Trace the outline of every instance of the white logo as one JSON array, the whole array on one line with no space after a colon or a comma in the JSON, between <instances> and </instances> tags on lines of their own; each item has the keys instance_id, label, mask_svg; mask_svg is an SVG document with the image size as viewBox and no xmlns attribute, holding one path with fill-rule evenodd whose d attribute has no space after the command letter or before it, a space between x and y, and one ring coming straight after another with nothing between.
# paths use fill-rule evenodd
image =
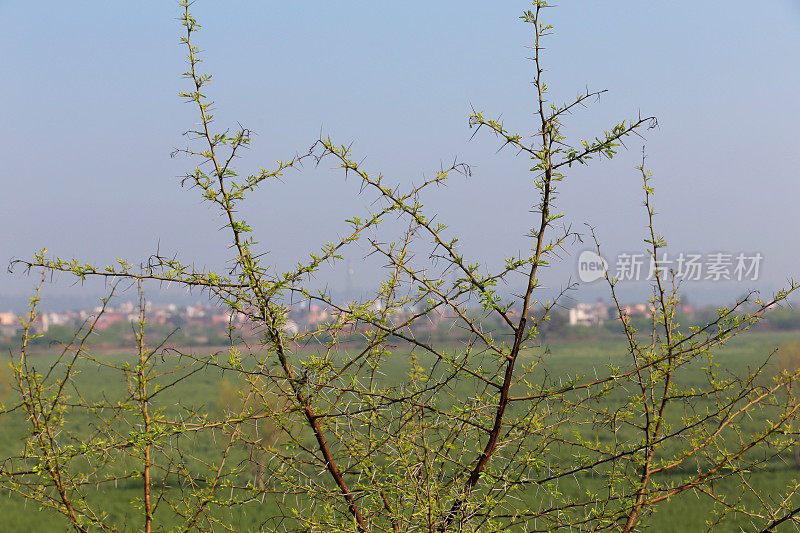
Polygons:
<instances>
[{"instance_id":1,"label":"white logo","mask_svg":"<svg viewBox=\"0 0 800 533\"><path fill-rule=\"evenodd\" d=\"M598 254L589 250L585 250L580 253L578 263L578 271L579 279L585 283L590 283L603 278L608 268L608 264L604 258Z\"/></svg>"}]
</instances>

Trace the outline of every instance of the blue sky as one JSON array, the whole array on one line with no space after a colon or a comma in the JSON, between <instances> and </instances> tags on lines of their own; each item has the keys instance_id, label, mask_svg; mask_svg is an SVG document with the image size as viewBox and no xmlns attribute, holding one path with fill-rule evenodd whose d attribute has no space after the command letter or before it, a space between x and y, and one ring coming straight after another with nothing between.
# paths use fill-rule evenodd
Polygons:
<instances>
[{"instance_id":1,"label":"blue sky","mask_svg":"<svg viewBox=\"0 0 800 533\"><path fill-rule=\"evenodd\" d=\"M240 122L258 134L239 168L243 173L306 149L322 131L366 158L365 165L404 187L457 158L473 166L473 174L422 200L461 237L465 254L492 266L525 248L534 195L526 159L498 149L494 139L480 134L471 141L467 118L471 105L527 136L535 129L529 53L530 27L517 19L527 2L272 2L199 0L193 10L204 30L197 36L207 68L215 77L208 91L217 103L217 124L224 128ZM173 148L187 145L181 134L197 120L193 109L176 96L186 85L176 2L0 2L0 43L4 76L0 114L0 181L0 261L29 256L43 246L58 254L104 264L122 256L138 262L159 248L201 265L223 266L230 253L220 218L193 192L178 187L191 162L168 156ZM658 116L660 127L647 135L648 165L655 172L659 228L676 251L760 251L765 257L762 285L771 287L800 272L800 246L796 242L798 185L797 94L800 83L800 4L797 0L706 2L609 1L564 2L547 14L557 33L547 41L545 57L553 102L565 101L584 88L609 90L600 101L570 117L566 125L570 139L592 137L619 120L643 114ZM245 212L278 268L290 265L346 227L342 220L365 211L373 199L358 195L358 185L324 163L254 194ZM636 165L644 142L634 138L626 155L570 173L557 204L576 229L592 223L608 255L639 249L646 229ZM574 275L579 243L549 275L553 287ZM0 296L26 293L33 281L18 275L1 275ZM374 279L365 266L357 277L367 287ZM331 274L331 284L342 283L340 274Z\"/></svg>"}]
</instances>

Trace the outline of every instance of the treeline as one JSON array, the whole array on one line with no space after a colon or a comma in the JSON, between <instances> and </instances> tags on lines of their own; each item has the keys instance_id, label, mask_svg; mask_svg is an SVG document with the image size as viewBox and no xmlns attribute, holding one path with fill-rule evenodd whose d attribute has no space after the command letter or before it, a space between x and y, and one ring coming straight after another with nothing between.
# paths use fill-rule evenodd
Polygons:
<instances>
[{"instance_id":1,"label":"treeline","mask_svg":"<svg viewBox=\"0 0 800 533\"><path fill-rule=\"evenodd\" d=\"M597 325L570 325L568 310L559 309L548 312L548 320L539 323L537 335L541 343L583 340L597 340L618 338L624 329L619 318L612 318ZM149 345L159 344L167 338L169 346L223 346L231 343L227 329L221 326L187 327L177 327L170 325L148 324ZM427 331L417 331L417 337L433 343L461 342L466 341L474 334L460 319L442 319ZM131 346L135 339L131 323L118 322L91 333L94 346L106 348L120 348ZM768 312L765 318L752 327L760 331L789 331L800 330L800 311L792 308L777 308ZM54 325L38 337L28 340L28 344L43 348L69 343L76 334L72 326ZM690 314L678 313L675 319L681 328L701 327L715 322L719 317L719 309L709 307L698 310ZM500 336L508 334L495 317L475 312L469 317L480 322L483 331L503 340ZM652 318L637 316L629 318L631 325L638 330L649 330L652 326ZM22 339L20 334L0 340L0 348L7 350L19 347ZM358 343L363 341L365 332L361 331L346 335L340 335L340 341ZM258 340L257 332L253 331L245 340L240 329L233 339L233 344Z\"/></svg>"}]
</instances>

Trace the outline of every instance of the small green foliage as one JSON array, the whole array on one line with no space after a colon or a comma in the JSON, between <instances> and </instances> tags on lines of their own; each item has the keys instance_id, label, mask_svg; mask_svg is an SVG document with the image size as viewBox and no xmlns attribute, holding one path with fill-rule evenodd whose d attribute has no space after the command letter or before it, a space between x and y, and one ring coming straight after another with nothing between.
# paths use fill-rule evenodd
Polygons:
<instances>
[{"instance_id":1,"label":"small green foliage","mask_svg":"<svg viewBox=\"0 0 800 533\"><path fill-rule=\"evenodd\" d=\"M30 346L43 335L36 330L40 292L31 298L20 347L11 365L11 393L0 389L4 416L24 416L20 448L2 462L0 487L60 514L75 531L120 529L89 495L91 490L135 482L140 523L124 523L124 530L237 530L236 516L257 505L261 527L302 531L472 531L640 530L659 506L686 493L702 493L718 506L711 525L740 512L766 531L797 519L795 482L776 499L751 506L717 488L734 479L744 488L751 473L775 463L796 439L798 364L787 362L766 380L767 361L741 374L724 373L714 351L757 323L768 309L798 289L795 283L763 302L746 296L705 325L685 327L678 322L678 282L659 262L667 239L655 231L652 174L640 164L648 229L644 242L656 266L648 323L631 321L617 297L618 280L606 277L625 344L590 372L561 360L555 373L551 349L541 341L570 287L556 297L540 300L543 272L578 236L563 224L555 202L569 167L615 156L625 139L657 125L653 117L622 120L601 134L570 141L561 119L605 92L588 90L561 104L550 103L541 52L554 27L541 21L547 2L537 1L519 17L532 26L534 122L526 133L509 131L503 122L473 108L468 124L476 133L483 130L530 161L530 184L535 200L527 250L507 256L502 267L461 251L459 237L421 202L430 187L444 185L453 172L470 174L464 163L436 170L417 185L404 187L367 168L352 148L322 136L309 150L248 174L234 169L237 156L251 145L251 132L243 127L216 131L208 92L213 76L200 71L202 60L195 42L200 26L189 11L191 2L181 2L189 88L178 95L196 108L199 122L190 147L175 152L191 160L183 182L221 215L232 255L225 273L204 270L158 253L142 264L121 259L105 267L49 256L45 248L20 265L44 277L65 272L80 280L95 278L137 286L140 297L138 319L132 325L135 346L119 360L94 355L90 342L114 290L93 319L58 345L54 359L36 359ZM281 272L258 250L257 229L240 217L241 208L258 187L275 187L309 160L328 163L357 180L371 207L344 220L348 231L330 238L293 266ZM202 291L229 312L228 347L206 356L151 336L142 284L154 282ZM347 253L365 252L382 260L385 275L368 296L348 301L311 286L323 268L340 268ZM116 377L101 391L86 390L77 376L95 371ZM290 319L294 303L318 309L314 322L301 328ZM196 383L218 376L216 395L190 398ZM522 293L509 298L502 287L523 280ZM238 342L245 329L261 344ZM188 396L167 400L177 389Z\"/></svg>"}]
</instances>

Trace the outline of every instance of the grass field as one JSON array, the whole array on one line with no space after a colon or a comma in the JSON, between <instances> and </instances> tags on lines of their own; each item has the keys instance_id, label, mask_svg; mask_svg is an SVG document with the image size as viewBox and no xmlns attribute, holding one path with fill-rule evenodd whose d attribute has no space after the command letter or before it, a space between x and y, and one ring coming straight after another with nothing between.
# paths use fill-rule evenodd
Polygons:
<instances>
[{"instance_id":1,"label":"grass field","mask_svg":"<svg viewBox=\"0 0 800 533\"><path fill-rule=\"evenodd\" d=\"M618 342L552 342L539 370L553 376L591 375L621 361L625 354L624 345ZM209 368L163 392L155 402L168 415L184 406L210 412L220 409L226 382L231 377L218 370ZM701 531L712 517L716 507L707 497L688 491L664 503L645 522L651 531ZM141 523L141 480L129 479L87 491L87 499L105 511L121 531L139 530ZM800 332L784 333L753 333L736 339L719 353L717 360L722 372L740 373L761 363L770 351L783 343L800 340ZM4 517L0 531L63 531L69 529L66 521L48 509L40 509L38 504L9 493L0 496L0 513ZM109 401L122 397L127 386L118 372L94 363L80 366L81 373L75 378L75 385L89 402L103 398ZM800 470L796 470L789 452L766 464L764 469L750 472L748 482L767 503L777 497L782 489L800 476ZM273 501L247 503L234 509L220 508L217 512L226 516L236 531L268 531L291 527L291 523L264 523L264 518L277 510ZM21 454L24 450L25 420L21 413L10 413L0 418L0 454L5 457ZM585 475L561 484L562 493L577 495L603 486L604 479ZM387 380L406 375L409 363L409 355L400 350L390 358L386 372ZM95 422L88 413L76 413L68 418L64 429L76 435L88 432ZM714 531L749 531L757 529L747 516L732 515ZM193 445L194 454L211 457L219 452L219 444L208 439L198 439ZM168 508L162 507L157 513L162 528L177 527L181 522ZM136 355L122 351L97 356L102 360L116 364L134 360ZM683 369L679 376L682 385L687 386L700 379L699 367ZM740 483L730 478L723 482L725 492L735 499L741 492ZM53 355L39 354L36 366L46 369ZM5 382L3 387L6 405L14 403L14 393ZM530 490L523 498L532 502L544 495ZM763 422L757 413L751 422L755 428ZM794 526L786 525L781 531L794 531ZM756 497L747 492L744 503ZM2 377L7 383L10 375L7 370ZM668 475L659 481L669 481ZM606 401L617 401L613 396Z\"/></svg>"}]
</instances>

